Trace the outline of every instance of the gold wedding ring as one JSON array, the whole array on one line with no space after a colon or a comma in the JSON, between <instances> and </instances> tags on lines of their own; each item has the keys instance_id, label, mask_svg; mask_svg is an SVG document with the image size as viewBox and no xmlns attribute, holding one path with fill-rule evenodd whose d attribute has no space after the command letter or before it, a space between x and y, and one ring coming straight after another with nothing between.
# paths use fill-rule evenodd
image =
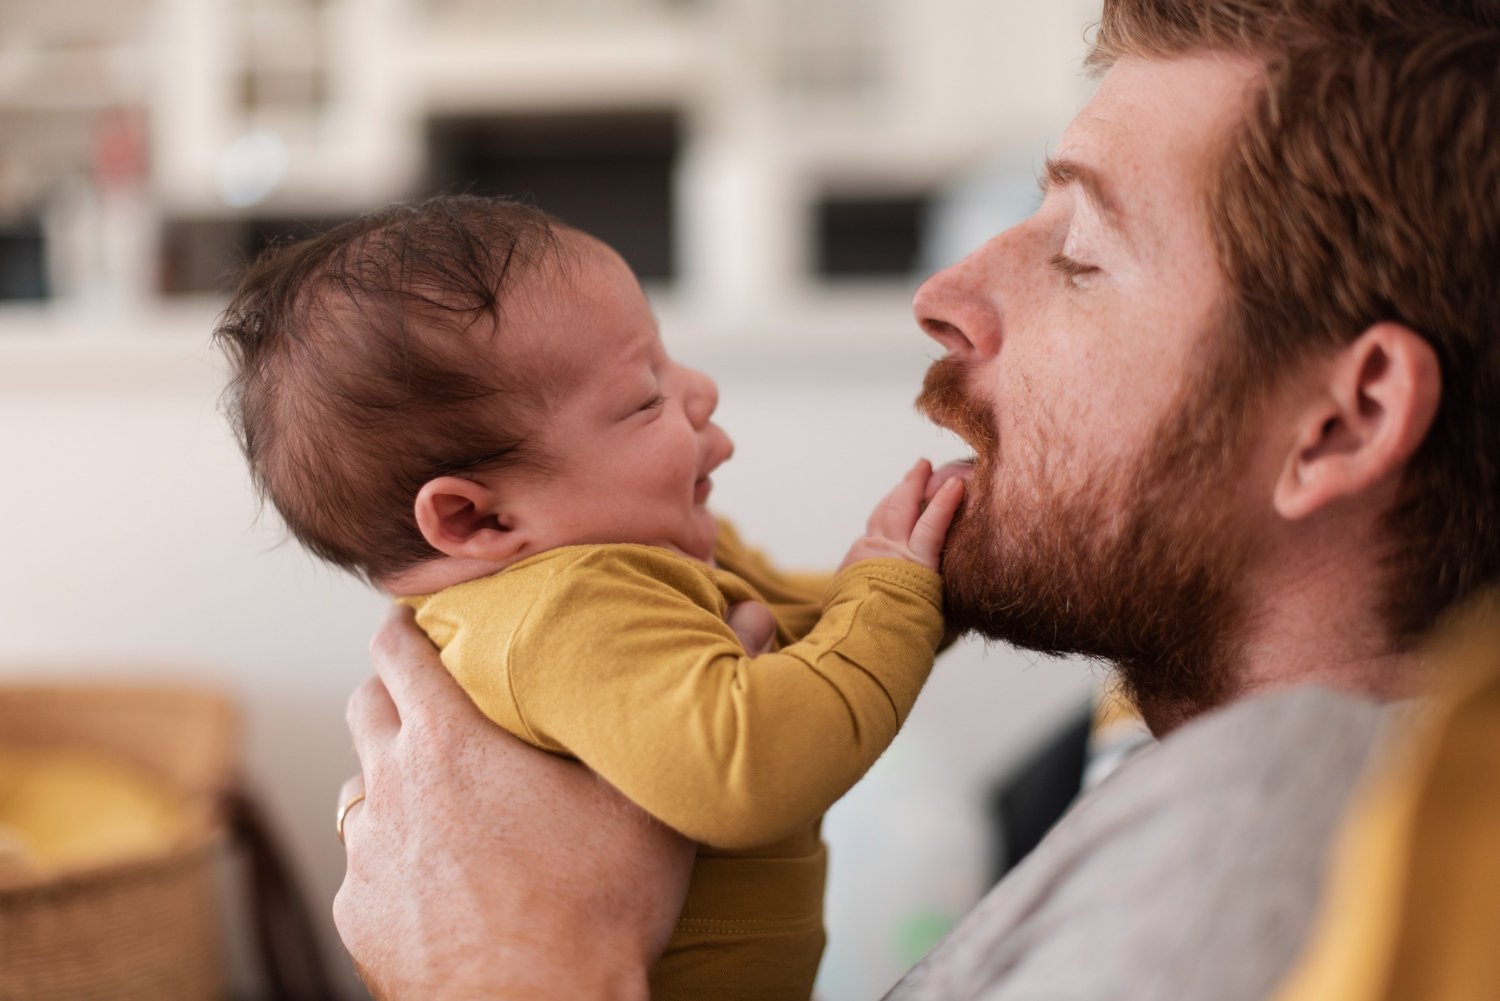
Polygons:
<instances>
[{"instance_id":1,"label":"gold wedding ring","mask_svg":"<svg viewBox=\"0 0 1500 1001\"><path fill-rule=\"evenodd\" d=\"M346 817L351 809L367 797L363 791L352 796L341 805L337 811L335 823L336 832L341 843L345 842L344 828Z\"/></svg>"}]
</instances>

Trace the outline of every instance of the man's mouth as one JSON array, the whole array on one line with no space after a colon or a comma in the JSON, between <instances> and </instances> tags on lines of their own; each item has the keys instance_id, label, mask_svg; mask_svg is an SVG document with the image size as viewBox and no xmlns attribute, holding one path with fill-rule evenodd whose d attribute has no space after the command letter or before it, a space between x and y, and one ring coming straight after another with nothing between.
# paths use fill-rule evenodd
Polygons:
<instances>
[{"instance_id":1,"label":"man's mouth","mask_svg":"<svg viewBox=\"0 0 1500 1001\"><path fill-rule=\"evenodd\" d=\"M983 416L970 407L961 411L947 410L936 414L924 413L935 425L952 434L972 452L968 457L951 465L965 464L972 466L994 446L993 425Z\"/></svg>"},{"instance_id":2,"label":"man's mouth","mask_svg":"<svg viewBox=\"0 0 1500 1001\"><path fill-rule=\"evenodd\" d=\"M968 479L972 474L978 458L972 455L966 458L949 462L935 469L934 476L941 476L945 479L955 475Z\"/></svg>"},{"instance_id":3,"label":"man's mouth","mask_svg":"<svg viewBox=\"0 0 1500 1001\"><path fill-rule=\"evenodd\" d=\"M998 435L993 416L985 403L971 395L966 388L968 372L963 362L950 355L936 362L929 368L916 404L919 411L935 424L954 433L970 446L981 460L995 455Z\"/></svg>"},{"instance_id":4,"label":"man's mouth","mask_svg":"<svg viewBox=\"0 0 1500 1001\"><path fill-rule=\"evenodd\" d=\"M944 483L953 478L957 477L967 481L971 479L974 471L975 458L971 458L947 463L934 470L929 479L924 492L924 503L931 500Z\"/></svg>"}]
</instances>

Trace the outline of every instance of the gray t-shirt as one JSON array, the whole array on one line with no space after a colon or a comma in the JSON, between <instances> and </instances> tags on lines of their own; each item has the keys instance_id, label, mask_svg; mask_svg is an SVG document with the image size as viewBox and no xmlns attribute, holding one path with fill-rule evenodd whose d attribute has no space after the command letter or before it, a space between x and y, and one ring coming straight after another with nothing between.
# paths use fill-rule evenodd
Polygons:
<instances>
[{"instance_id":1,"label":"gray t-shirt","mask_svg":"<svg viewBox=\"0 0 1500 1001\"><path fill-rule=\"evenodd\" d=\"M1245 699L1191 723L1137 754L1076 803L1034 851L994 889L965 920L893 989L886 1001L1187 1001L1261 1001L1274 989L1295 960L1315 914L1328 844L1389 711L1370 702L1317 689L1304 688Z\"/></svg>"}]
</instances>

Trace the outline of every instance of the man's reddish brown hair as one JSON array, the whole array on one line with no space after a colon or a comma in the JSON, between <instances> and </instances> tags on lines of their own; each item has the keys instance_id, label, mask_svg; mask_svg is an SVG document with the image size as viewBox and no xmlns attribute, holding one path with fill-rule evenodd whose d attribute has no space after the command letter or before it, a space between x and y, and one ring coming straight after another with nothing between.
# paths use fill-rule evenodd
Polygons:
<instances>
[{"instance_id":1,"label":"man's reddish brown hair","mask_svg":"<svg viewBox=\"0 0 1500 1001\"><path fill-rule=\"evenodd\" d=\"M1403 323L1428 340L1442 365L1442 401L1433 427L1405 473L1400 499L1388 518L1390 550L1387 622L1400 643L1429 628L1442 612L1500 574L1500 10L1500 0L1107 0L1089 63L1098 71L1127 57L1164 58L1220 50L1264 59L1267 82L1225 152L1210 189L1207 211L1230 294L1233 349L1251 379L1269 381L1316 354L1335 350L1381 320Z\"/></svg>"},{"instance_id":2,"label":"man's reddish brown hair","mask_svg":"<svg viewBox=\"0 0 1500 1001\"><path fill-rule=\"evenodd\" d=\"M535 434L562 380L540 360L544 353L496 342L519 338L506 327L506 307L529 272L559 263L558 226L540 210L505 200L452 196L411 205L392 206L312 238L271 249L252 263L214 333L232 368L225 406L261 496L272 502L295 537L316 555L375 582L440 555L424 539L415 520L414 501L422 485L435 477L546 463Z\"/></svg>"}]
</instances>

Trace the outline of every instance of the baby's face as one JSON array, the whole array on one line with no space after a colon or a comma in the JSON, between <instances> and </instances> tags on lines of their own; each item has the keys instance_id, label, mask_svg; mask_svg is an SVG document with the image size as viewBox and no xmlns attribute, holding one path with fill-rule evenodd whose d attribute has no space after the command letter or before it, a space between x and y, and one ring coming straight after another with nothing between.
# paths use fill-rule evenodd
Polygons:
<instances>
[{"instance_id":1,"label":"baby's face","mask_svg":"<svg viewBox=\"0 0 1500 1001\"><path fill-rule=\"evenodd\" d=\"M540 348L571 366L576 375L563 404L545 420L540 444L558 468L531 485L537 494L530 498L534 519L543 519L543 548L588 543L628 542L664 546L702 560L710 559L718 528L706 507L713 470L731 456L734 447L725 432L709 420L718 403L717 387L707 376L672 362L661 345L656 321L634 275L620 257L596 240L570 233L563 237L580 250L576 273L534 293L529 312L538 329Z\"/></svg>"}]
</instances>

